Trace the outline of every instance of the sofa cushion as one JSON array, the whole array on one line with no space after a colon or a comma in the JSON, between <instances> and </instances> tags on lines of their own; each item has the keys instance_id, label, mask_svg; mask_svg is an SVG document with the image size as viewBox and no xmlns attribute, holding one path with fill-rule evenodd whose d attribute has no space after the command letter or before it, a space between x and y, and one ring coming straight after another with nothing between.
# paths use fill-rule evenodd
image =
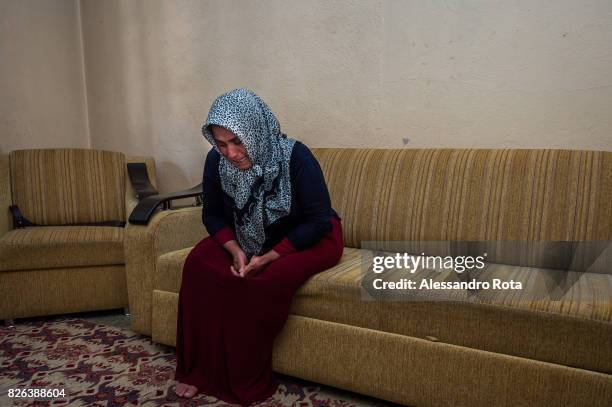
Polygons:
<instances>
[{"instance_id":1,"label":"sofa cushion","mask_svg":"<svg viewBox=\"0 0 612 407\"><path fill-rule=\"evenodd\" d=\"M313 150L323 170L334 208L342 218L343 234L345 246L360 248L363 241L565 241L612 240L612 152L540 149L350 149L328 148Z\"/></svg>"},{"instance_id":2,"label":"sofa cushion","mask_svg":"<svg viewBox=\"0 0 612 407\"><path fill-rule=\"evenodd\" d=\"M612 290L612 277L608 274L582 273L578 279L569 276L575 283L555 300L542 294L535 301L516 291L488 291L486 296L470 296L464 291L440 292L440 301L369 301L362 298L361 285L361 266L363 250L345 247L343 258L337 266L314 276L297 292L292 305L292 313L298 315L484 350L603 372L612 374L612 303L606 297ZM546 286L548 280L557 278L551 273L564 273L560 271L493 264L486 271L492 276L526 282L533 286ZM597 291L603 294L599 300L585 294Z\"/></svg>"},{"instance_id":3,"label":"sofa cushion","mask_svg":"<svg viewBox=\"0 0 612 407\"><path fill-rule=\"evenodd\" d=\"M551 280L558 281L561 271L493 264L486 270L490 278L497 277L507 281L512 279L543 288L542 294L533 300L521 293L505 291L489 291L483 296L468 295L465 291L440 292L438 300L408 301L369 301L362 298L361 281L361 263L365 250L346 248L339 265L314 276L297 291L292 304L292 314L457 345L603 372L612 373L612 306L605 296L612 291L612 277L608 274L580 273L579 278L570 272L566 279L576 281L567 291L553 298L546 294ZM179 293L183 264L191 248L160 255L154 281L156 290ZM603 293L599 299L588 296L594 292Z\"/></svg>"},{"instance_id":4,"label":"sofa cushion","mask_svg":"<svg viewBox=\"0 0 612 407\"><path fill-rule=\"evenodd\" d=\"M85 226L50 226L48 227L30 227L23 229L12 230L0 237L0 271L38 269L46 269L60 267L73 267L103 265L116 265L124 263L123 244L124 229L117 227Z\"/></svg>"}]
</instances>

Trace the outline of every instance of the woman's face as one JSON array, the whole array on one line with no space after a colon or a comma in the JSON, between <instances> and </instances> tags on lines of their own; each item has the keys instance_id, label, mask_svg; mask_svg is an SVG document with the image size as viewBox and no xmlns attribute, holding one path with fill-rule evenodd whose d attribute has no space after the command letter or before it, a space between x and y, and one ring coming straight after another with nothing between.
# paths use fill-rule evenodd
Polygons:
<instances>
[{"instance_id":1,"label":"woman's face","mask_svg":"<svg viewBox=\"0 0 612 407\"><path fill-rule=\"evenodd\" d=\"M211 132L214 138L218 148L222 155L236 167L241 170L246 170L252 167L252 163L248 155L245 147L239 138L230 131L221 126L211 125Z\"/></svg>"}]
</instances>

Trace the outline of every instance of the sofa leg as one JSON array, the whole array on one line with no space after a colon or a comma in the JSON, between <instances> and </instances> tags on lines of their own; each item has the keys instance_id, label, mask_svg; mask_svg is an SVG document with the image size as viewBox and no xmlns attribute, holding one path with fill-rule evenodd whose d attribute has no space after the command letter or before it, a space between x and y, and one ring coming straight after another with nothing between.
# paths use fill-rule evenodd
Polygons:
<instances>
[{"instance_id":1,"label":"sofa leg","mask_svg":"<svg viewBox=\"0 0 612 407\"><path fill-rule=\"evenodd\" d=\"M15 326L14 320L12 319L5 319L4 322L4 326L7 328L14 328Z\"/></svg>"},{"instance_id":2,"label":"sofa leg","mask_svg":"<svg viewBox=\"0 0 612 407\"><path fill-rule=\"evenodd\" d=\"M129 317L131 316L130 312L129 307L124 307L123 310L125 316Z\"/></svg>"}]
</instances>

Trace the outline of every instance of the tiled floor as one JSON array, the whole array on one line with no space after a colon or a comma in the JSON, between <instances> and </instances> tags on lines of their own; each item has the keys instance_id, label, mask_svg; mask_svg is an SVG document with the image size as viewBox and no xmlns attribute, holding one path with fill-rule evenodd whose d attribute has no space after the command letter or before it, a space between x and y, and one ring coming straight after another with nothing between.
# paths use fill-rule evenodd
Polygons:
<instances>
[{"instance_id":1,"label":"tiled floor","mask_svg":"<svg viewBox=\"0 0 612 407\"><path fill-rule=\"evenodd\" d=\"M108 311L91 312L74 314L68 314L57 316L52 316L32 318L17 320L17 324L24 321L30 321L51 320L59 318L66 318L66 317L83 319L91 322L118 327L130 330L130 317L124 314L124 310L112 310ZM314 385L321 386L321 393L327 393L331 399L344 399L359 400L359 405L366 407L401 407L400 405L360 395L343 390L327 386L324 386L309 382L299 379L295 379L305 386L312 386Z\"/></svg>"}]
</instances>

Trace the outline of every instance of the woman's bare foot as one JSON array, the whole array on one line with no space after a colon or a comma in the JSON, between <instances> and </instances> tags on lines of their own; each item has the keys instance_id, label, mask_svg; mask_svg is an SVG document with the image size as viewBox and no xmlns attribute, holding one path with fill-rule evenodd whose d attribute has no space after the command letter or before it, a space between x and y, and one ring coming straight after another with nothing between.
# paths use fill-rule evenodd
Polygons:
<instances>
[{"instance_id":1,"label":"woman's bare foot","mask_svg":"<svg viewBox=\"0 0 612 407\"><path fill-rule=\"evenodd\" d=\"M180 397L190 398L194 397L197 392L197 387L183 383L178 383L175 389L175 393Z\"/></svg>"}]
</instances>

